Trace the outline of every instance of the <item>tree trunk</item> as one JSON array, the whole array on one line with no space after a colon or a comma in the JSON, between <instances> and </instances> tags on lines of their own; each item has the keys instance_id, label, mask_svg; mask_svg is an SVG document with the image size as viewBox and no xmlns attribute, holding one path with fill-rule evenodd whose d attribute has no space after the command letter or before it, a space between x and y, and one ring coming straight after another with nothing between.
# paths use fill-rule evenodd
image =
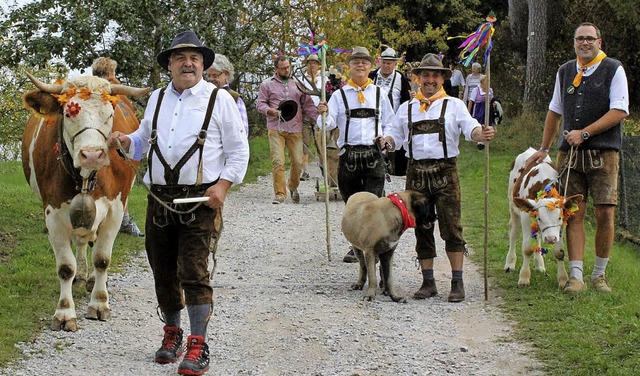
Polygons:
<instances>
[{"instance_id":1,"label":"tree trunk","mask_svg":"<svg viewBox=\"0 0 640 376\"><path fill-rule=\"evenodd\" d=\"M525 85L523 101L523 108L525 112L543 109L543 105L549 98L543 98L543 81L544 65L546 60L547 20L547 12L548 0L529 0L528 36L527 59Z\"/></svg>"},{"instance_id":2,"label":"tree trunk","mask_svg":"<svg viewBox=\"0 0 640 376\"><path fill-rule=\"evenodd\" d=\"M525 55L527 46L526 45L527 23L528 11L527 0L508 0L508 13L511 36L512 43L523 59Z\"/></svg>"}]
</instances>

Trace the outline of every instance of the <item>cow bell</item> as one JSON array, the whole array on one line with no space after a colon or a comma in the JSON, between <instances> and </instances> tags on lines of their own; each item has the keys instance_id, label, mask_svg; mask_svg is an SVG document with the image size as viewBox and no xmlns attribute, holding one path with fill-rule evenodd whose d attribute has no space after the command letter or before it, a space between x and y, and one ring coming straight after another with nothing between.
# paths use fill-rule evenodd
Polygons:
<instances>
[{"instance_id":1,"label":"cow bell","mask_svg":"<svg viewBox=\"0 0 640 376\"><path fill-rule=\"evenodd\" d=\"M93 197L86 193L79 193L71 201L69 209L69 213L71 224L74 229L81 228L91 229L95 221L96 215L96 205Z\"/></svg>"}]
</instances>

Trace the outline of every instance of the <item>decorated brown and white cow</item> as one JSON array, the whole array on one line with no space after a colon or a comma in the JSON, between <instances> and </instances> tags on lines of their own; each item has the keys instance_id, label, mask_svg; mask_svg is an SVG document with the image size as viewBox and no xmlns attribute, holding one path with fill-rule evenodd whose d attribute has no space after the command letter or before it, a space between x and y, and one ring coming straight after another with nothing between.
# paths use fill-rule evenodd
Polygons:
<instances>
[{"instance_id":1,"label":"decorated brown and white cow","mask_svg":"<svg viewBox=\"0 0 640 376\"><path fill-rule=\"evenodd\" d=\"M33 112L25 128L22 145L22 157L25 176L33 191L42 201L48 237L55 254L57 272L60 283L60 296L52 322L53 330L77 331L76 314L72 293L72 284L75 280L87 282L87 244L93 243L91 260L95 279L86 317L106 321L110 315L109 298L107 290L107 272L111 259L112 248L123 216L123 210L136 173L113 149L109 150L107 140L113 129L129 134L140 125L130 106L121 104L119 95L143 96L149 90L121 85L112 85L106 80L91 76L78 77L59 84L44 84L28 74L29 79L39 88L23 94L23 104ZM73 254L72 244L76 249L76 258Z\"/></svg>"},{"instance_id":2,"label":"decorated brown and white cow","mask_svg":"<svg viewBox=\"0 0 640 376\"><path fill-rule=\"evenodd\" d=\"M522 246L523 262L520 272L518 285L524 287L530 285L531 271L529 265L531 254L534 258L534 267L541 272L546 271L542 255L551 250L557 262L557 281L560 288L564 287L567 281L567 274L564 264L564 253L562 237L562 230L566 222L577 209L577 205L584 199L580 194L565 198L558 193L558 172L552 163L548 155L542 163L533 164L526 169L526 160L535 153L534 148L530 148L517 157L511 170L508 191L510 207L509 235L510 243L504 269L507 273L514 270L517 258L515 249L518 236L522 232Z\"/></svg>"}]
</instances>

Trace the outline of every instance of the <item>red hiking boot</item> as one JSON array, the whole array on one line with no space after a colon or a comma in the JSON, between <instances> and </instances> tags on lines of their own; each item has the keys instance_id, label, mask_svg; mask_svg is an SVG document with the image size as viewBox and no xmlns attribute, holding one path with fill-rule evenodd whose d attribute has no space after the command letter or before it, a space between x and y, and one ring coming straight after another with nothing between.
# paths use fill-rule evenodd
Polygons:
<instances>
[{"instance_id":1,"label":"red hiking boot","mask_svg":"<svg viewBox=\"0 0 640 376\"><path fill-rule=\"evenodd\" d=\"M172 326L164 326L164 336L161 347L155 352L155 362L160 364L175 363L182 353L181 349L182 345L183 332L180 328Z\"/></svg>"},{"instance_id":2,"label":"red hiking boot","mask_svg":"<svg viewBox=\"0 0 640 376\"><path fill-rule=\"evenodd\" d=\"M189 335L187 343L187 350L183 360L180 364L178 370L178 374L183 375L202 375L209 370L209 352L208 345L204 342L204 338L201 336Z\"/></svg>"}]
</instances>

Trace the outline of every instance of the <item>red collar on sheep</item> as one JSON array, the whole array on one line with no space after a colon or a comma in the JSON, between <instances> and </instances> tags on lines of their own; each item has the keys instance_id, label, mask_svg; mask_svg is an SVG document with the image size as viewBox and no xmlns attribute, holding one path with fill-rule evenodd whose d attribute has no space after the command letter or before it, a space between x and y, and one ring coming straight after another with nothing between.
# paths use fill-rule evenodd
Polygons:
<instances>
[{"instance_id":1,"label":"red collar on sheep","mask_svg":"<svg viewBox=\"0 0 640 376\"><path fill-rule=\"evenodd\" d=\"M396 193L392 193L387 196L395 206L399 208L401 212L404 227L402 232L406 231L409 228L415 227L415 220L411 217L407 208L404 202L400 196Z\"/></svg>"}]
</instances>

